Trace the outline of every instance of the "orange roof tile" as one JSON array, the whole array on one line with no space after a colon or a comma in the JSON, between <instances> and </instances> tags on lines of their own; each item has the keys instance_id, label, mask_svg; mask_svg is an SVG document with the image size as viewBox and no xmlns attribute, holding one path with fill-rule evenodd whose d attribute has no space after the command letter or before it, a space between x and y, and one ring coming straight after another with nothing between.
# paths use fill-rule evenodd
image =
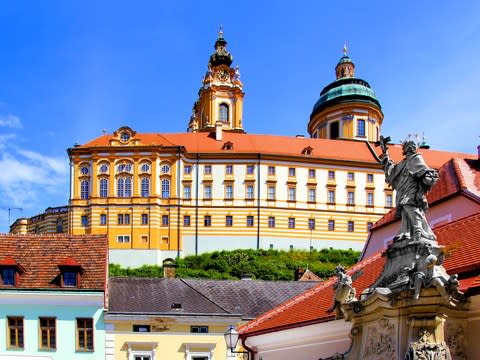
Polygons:
<instances>
[{"instance_id":1,"label":"orange roof tile","mask_svg":"<svg viewBox=\"0 0 480 360\"><path fill-rule=\"evenodd\" d=\"M267 332L273 329L277 330L332 320L336 317L333 312L327 312L332 305L334 293L333 284L337 281L335 276L325 282L295 297L281 305L267 312L256 319L246 324L239 329L240 334L247 334ZM382 271L385 259L379 253L353 266L346 272L354 278L353 285L359 294L367 287L373 283Z\"/></svg>"},{"instance_id":2,"label":"orange roof tile","mask_svg":"<svg viewBox=\"0 0 480 360\"><path fill-rule=\"evenodd\" d=\"M0 285L0 289L50 289L59 288L60 265L66 263L80 265L83 269L79 289L86 290L104 291L107 273L107 238L103 235L93 235L81 236L57 234L53 235L32 235L0 234L0 254L13 259L24 271L20 276L19 283L14 287Z\"/></svg>"},{"instance_id":3,"label":"orange roof tile","mask_svg":"<svg viewBox=\"0 0 480 360\"><path fill-rule=\"evenodd\" d=\"M134 138L139 140L139 146L181 146L185 148L186 153L223 154L233 153L238 154L265 154L304 157L315 159L326 159L374 163L379 165L368 145L365 141L320 139L284 136L223 132L221 141L215 140L214 133L202 132L195 133L137 133ZM454 156L459 156L469 158L474 158L474 154L461 154L443 151L427 150L422 150L428 165L437 168ZM98 147L109 147L113 135L105 134L85 144L72 149L73 153L77 149L88 149ZM402 156L400 146L391 145L391 156L396 161L401 160ZM230 150L225 150L223 145L229 141L234 147ZM312 150L310 155L301 154L309 146ZM117 147L131 150L132 146L123 145ZM374 149L379 155L380 149Z\"/></svg>"},{"instance_id":4,"label":"orange roof tile","mask_svg":"<svg viewBox=\"0 0 480 360\"><path fill-rule=\"evenodd\" d=\"M241 327L238 331L244 336L274 331L332 320L335 318L333 314L326 311L332 306L334 291L332 285L336 282L336 278L332 277L325 282L297 296L262 315ZM444 265L448 273L457 273L460 278L460 288L465 292L473 287L480 287L480 276L471 277L467 272L480 269L480 234L478 230L480 226L480 213L445 225L435 229L439 244L445 246L448 255ZM380 252L355 265L346 272L353 278L353 285L359 294L376 280L383 269L385 259Z\"/></svg>"}]
</instances>

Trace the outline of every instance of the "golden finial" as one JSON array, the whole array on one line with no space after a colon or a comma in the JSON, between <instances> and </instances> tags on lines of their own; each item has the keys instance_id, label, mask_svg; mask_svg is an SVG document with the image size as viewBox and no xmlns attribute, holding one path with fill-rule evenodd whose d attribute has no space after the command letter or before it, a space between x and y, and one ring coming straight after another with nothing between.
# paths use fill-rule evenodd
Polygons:
<instances>
[{"instance_id":1,"label":"golden finial","mask_svg":"<svg viewBox=\"0 0 480 360\"><path fill-rule=\"evenodd\" d=\"M344 56L347 56L347 44L345 40L343 50Z\"/></svg>"}]
</instances>

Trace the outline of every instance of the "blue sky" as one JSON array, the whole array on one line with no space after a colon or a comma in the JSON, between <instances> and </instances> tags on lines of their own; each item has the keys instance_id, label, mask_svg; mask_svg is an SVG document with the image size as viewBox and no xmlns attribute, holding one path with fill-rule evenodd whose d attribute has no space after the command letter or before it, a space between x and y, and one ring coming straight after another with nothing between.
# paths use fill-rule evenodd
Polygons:
<instances>
[{"instance_id":1,"label":"blue sky","mask_svg":"<svg viewBox=\"0 0 480 360\"><path fill-rule=\"evenodd\" d=\"M23 212L12 210L12 220L19 216L32 216L49 206L65 205L68 199L68 160L65 149L77 143L83 143L100 135L105 128L110 133L125 124L140 132L184 132L221 23L224 28L224 34L235 63L239 65L246 94L244 105L244 125L248 133L291 135L305 134L310 112L323 87L334 80L334 68L342 53L343 43L347 41L350 56L356 64L356 75L368 81L380 100L385 116L382 132L398 141L409 133L425 133L428 142L436 149L475 153L480 141L478 110L480 75L478 61L480 54L480 1L410 1L395 2L375 1L263 1L216 2L206 1L2 1L0 5L0 168L0 207L23 207ZM0 209L0 232L8 230L7 211Z\"/></svg>"}]
</instances>

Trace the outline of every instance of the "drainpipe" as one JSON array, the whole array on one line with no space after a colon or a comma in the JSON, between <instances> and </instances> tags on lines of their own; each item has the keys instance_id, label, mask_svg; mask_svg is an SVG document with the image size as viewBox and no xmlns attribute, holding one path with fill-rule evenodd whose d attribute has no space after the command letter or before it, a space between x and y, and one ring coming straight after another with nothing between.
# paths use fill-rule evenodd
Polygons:
<instances>
[{"instance_id":1,"label":"drainpipe","mask_svg":"<svg viewBox=\"0 0 480 360\"><path fill-rule=\"evenodd\" d=\"M261 191L260 182L260 164L261 154L259 153L256 155L258 156L257 167L257 250L261 249L260 248L260 189Z\"/></svg>"},{"instance_id":2,"label":"drainpipe","mask_svg":"<svg viewBox=\"0 0 480 360\"><path fill-rule=\"evenodd\" d=\"M197 156L196 167L196 195L195 214L195 255L198 255L198 221L199 193L199 155L197 152L196 158Z\"/></svg>"},{"instance_id":3,"label":"drainpipe","mask_svg":"<svg viewBox=\"0 0 480 360\"><path fill-rule=\"evenodd\" d=\"M181 168L180 163L180 147L178 147L177 150L177 258L181 257L180 256L180 211L181 201L180 194L181 196L180 175Z\"/></svg>"}]
</instances>

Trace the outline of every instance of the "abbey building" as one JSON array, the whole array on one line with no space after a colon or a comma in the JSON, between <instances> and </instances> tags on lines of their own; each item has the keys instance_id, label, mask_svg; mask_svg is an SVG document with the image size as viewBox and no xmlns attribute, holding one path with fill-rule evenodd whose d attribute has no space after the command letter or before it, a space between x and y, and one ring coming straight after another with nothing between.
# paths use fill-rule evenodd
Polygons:
<instances>
[{"instance_id":1,"label":"abbey building","mask_svg":"<svg viewBox=\"0 0 480 360\"><path fill-rule=\"evenodd\" d=\"M369 83L355 76L355 66L345 51L335 69L336 80L325 86L313 108L307 127L310 138L247 134L248 119L243 119L243 103L244 91L238 67L232 67L233 59L227 48L227 42L220 31L189 120L187 133L142 133L126 126L68 150L71 166L71 192L68 206L58 208L48 208L45 213L29 218L18 219L11 227L12 233L35 233L108 234L110 262L133 266L149 263L161 263L162 259L223 249L249 248L302 249L328 247L362 249L370 227L394 205L394 192L385 184L383 171L378 162L380 151L373 144L379 138L384 115L379 101ZM423 150L424 157L431 166L438 168L454 155L447 152ZM392 146L391 156L399 160L402 155L399 147Z\"/></svg>"}]
</instances>

